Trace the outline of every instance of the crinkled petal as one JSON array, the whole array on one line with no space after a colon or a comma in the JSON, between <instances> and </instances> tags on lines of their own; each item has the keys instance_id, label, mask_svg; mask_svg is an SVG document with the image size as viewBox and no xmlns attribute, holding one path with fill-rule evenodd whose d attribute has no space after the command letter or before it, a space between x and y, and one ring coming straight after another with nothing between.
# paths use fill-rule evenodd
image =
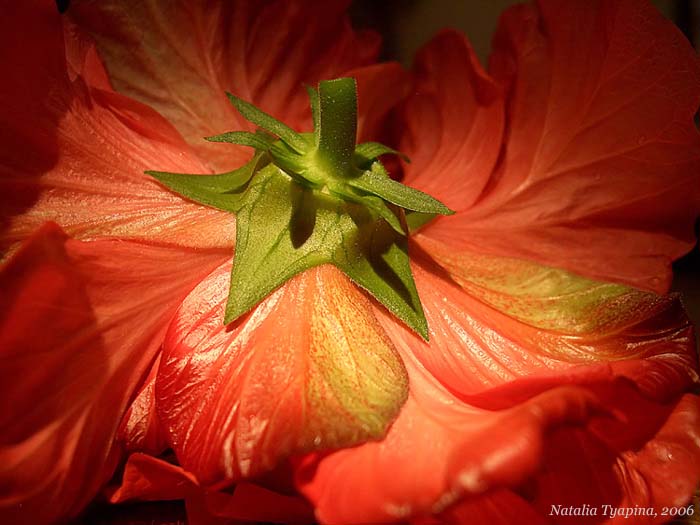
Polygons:
<instances>
[{"instance_id":1,"label":"crinkled petal","mask_svg":"<svg viewBox=\"0 0 700 525\"><path fill-rule=\"evenodd\" d=\"M553 494L544 494L525 515L538 511L546 519L550 504L560 503L554 490L560 480L566 480L568 504L582 505L592 501L614 507L629 501L657 509L688 500L700 478L697 467L700 456L700 442L697 438L698 396L688 396L674 406L644 397L631 383L618 379L591 381L584 375L578 381L566 377L543 392L514 405L504 397L499 408L488 410L465 404L445 390L413 357L402 352L412 385L409 399L384 440L320 456L308 456L297 472L299 489L315 504L317 518L323 523L361 524L398 521L450 511L451 506L494 491L511 489L526 493L533 483L544 484ZM604 460L596 460L594 465L582 471L583 458L603 452ZM649 459L656 450L663 451L661 460ZM640 477L649 489L640 492ZM663 488L673 478L673 491ZM549 466L555 473L541 472ZM638 479L630 483L630 472ZM481 511L489 516L489 508ZM596 472L600 479L591 479Z\"/></svg>"},{"instance_id":2,"label":"crinkled petal","mask_svg":"<svg viewBox=\"0 0 700 525\"><path fill-rule=\"evenodd\" d=\"M252 103L295 128L311 130L311 118L307 96L302 84L316 85L318 81L346 75L349 70L370 64L377 56L379 39L374 33L352 31L345 11L348 1L309 2L296 0L257 1L241 0L213 4L203 1L170 0L126 1L84 0L71 6L71 16L94 36L116 89L150 105L170 120L205 161L218 170L228 170L241 165L251 155L247 149L205 142L202 138L237 129L252 129L233 108L224 93L228 91ZM393 91L389 75L381 91ZM360 83L360 106L363 99L363 87Z\"/></svg>"},{"instance_id":3,"label":"crinkled petal","mask_svg":"<svg viewBox=\"0 0 700 525\"><path fill-rule=\"evenodd\" d=\"M483 69L465 36L453 30L445 30L420 51L415 60L414 69L415 85L404 111L405 125L401 139L400 150L410 155L411 163L404 166L405 183L433 196L455 211L468 209L485 188L500 153L505 122L505 108L503 90Z\"/></svg>"},{"instance_id":4,"label":"crinkled petal","mask_svg":"<svg viewBox=\"0 0 700 525\"><path fill-rule=\"evenodd\" d=\"M531 494L533 505L543 516L551 515L552 505L581 506L585 503L600 510L595 517L557 516L557 524L569 525L605 523L609 525L637 524L648 525L668 523L671 518L663 513L663 507L676 509L687 506L700 481L700 397L688 394L671 406L655 406L633 398L627 400L628 406L620 406L626 415L626 421L598 421L586 429L560 429L549 436L543 456L542 469L524 492ZM658 426L649 440L641 443L625 443L631 430L645 427ZM629 512L641 509L652 509L653 515L620 515L601 519L605 504ZM611 399L608 403L622 402Z\"/></svg>"},{"instance_id":5,"label":"crinkled petal","mask_svg":"<svg viewBox=\"0 0 700 525\"><path fill-rule=\"evenodd\" d=\"M688 452L693 449L692 440L698 437L697 430L700 426L697 396L684 396L655 436L637 452L626 452L619 456L597 443L585 430L569 428L554 432L547 440L541 471L516 493L508 489L499 489L482 495L465 498L436 516L420 517L411 521L411 525L451 525L457 523L468 523L472 525L510 525L514 523L525 523L529 525L562 524L619 525L633 523L641 525L651 525L668 522L671 515L658 505L659 500L667 503L667 511L673 509L677 512L688 507L688 497L698 479L686 474L694 468L696 472L700 471L698 456ZM614 504L609 497L614 495Z\"/></svg>"},{"instance_id":6,"label":"crinkled petal","mask_svg":"<svg viewBox=\"0 0 700 525\"><path fill-rule=\"evenodd\" d=\"M573 425L580 425L585 439L571 455L592 453L597 446L609 461L596 464L607 485L590 491L601 502L615 506L626 498L636 502L644 499L626 477L626 471L644 472L653 490L644 502L656 508L690 496L697 481L700 446L695 425L697 398L679 399L698 379L693 330L678 300L637 291L600 289L600 283L570 281L548 268L540 276L532 264L506 260L515 280L500 272L503 266L485 267L478 258L467 260L461 283L481 300L469 295L449 273L414 248L414 275L430 328L430 341L426 342L378 308L378 318L394 342L407 367L410 380L410 396L384 440L321 456L309 456L299 472L299 488L316 505L318 518L325 523L371 523L441 512L454 502L493 490L526 489L557 447L548 440ZM663 449L663 442L673 443L666 469L651 468L650 453L640 453L640 448ZM561 476L569 476L571 495L585 490L577 484L579 463L558 458ZM492 294L500 285L511 291L512 302L498 302ZM506 314L527 314L530 301L536 312L552 315L516 319ZM677 495L661 489L671 476L676 476ZM632 317L607 311L631 307L636 313ZM577 300L568 301L565 291L571 292ZM491 265L500 261L496 258L486 258ZM543 280L549 287L533 286ZM588 500L574 496L579 505ZM534 272L532 282L525 277Z\"/></svg>"},{"instance_id":7,"label":"crinkled petal","mask_svg":"<svg viewBox=\"0 0 700 525\"><path fill-rule=\"evenodd\" d=\"M584 422L597 407L594 397L582 389L566 387L545 394L511 410L492 412L472 407L461 402L440 386L414 358L405 354L404 361L409 372L411 387L409 398L384 440L342 450L320 458L310 456L299 471L299 488L315 505L317 517L322 523L362 524L400 521L415 515L439 513L465 493L479 494L491 488L522 482L536 467L541 453L543 434L549 426L570 422Z\"/></svg>"},{"instance_id":8,"label":"crinkled petal","mask_svg":"<svg viewBox=\"0 0 700 525\"><path fill-rule=\"evenodd\" d=\"M122 444L126 452L145 452L156 456L168 449L164 430L157 415L155 397L155 386L156 378L160 365L160 354L154 362L148 375L140 390L125 414L119 429L118 439Z\"/></svg>"},{"instance_id":9,"label":"crinkled petal","mask_svg":"<svg viewBox=\"0 0 700 525\"><path fill-rule=\"evenodd\" d=\"M564 2L542 0L537 4L512 7L503 15L495 38L489 71L507 92L506 140L500 160L485 186L477 176L473 184L484 189L468 209L452 217L441 218L424 230L425 234L471 251L533 260L601 280L621 283L659 292L667 291L671 276L670 262L689 250L694 242L693 224L700 211L700 140L693 121L700 96L700 68L697 56L678 29L648 3L631 0ZM476 150L457 150L450 166L450 180L459 181ZM447 179L444 159L439 158L423 175ZM473 104L470 90L462 96L456 83L447 99ZM461 69L469 71L474 67L465 59Z\"/></svg>"},{"instance_id":10,"label":"crinkled petal","mask_svg":"<svg viewBox=\"0 0 700 525\"><path fill-rule=\"evenodd\" d=\"M119 455L113 445L120 421L159 349L167 324L178 305L194 284L222 260L221 255L150 246L124 241L81 242L67 239L55 225L45 225L1 269L0 324L0 379L3 401L0 416L0 514L3 523L29 523L37 525L76 515L109 477Z\"/></svg>"},{"instance_id":11,"label":"crinkled petal","mask_svg":"<svg viewBox=\"0 0 700 525\"><path fill-rule=\"evenodd\" d=\"M191 203L170 192L143 172L148 169L203 173L209 172L196 158L177 131L153 110L112 91L94 49L74 28L65 27L52 1L14 2L0 20L0 61L11 73L0 85L0 119L3 123L0 135L3 145L0 161L0 249L15 245L48 220L58 222L70 236L83 239L112 236L204 248L233 245L234 221L230 215Z\"/></svg>"},{"instance_id":12,"label":"crinkled petal","mask_svg":"<svg viewBox=\"0 0 700 525\"><path fill-rule=\"evenodd\" d=\"M415 240L446 271L450 278L472 297L520 321L537 328L571 336L579 336L581 342L593 337L598 341L625 327L651 315L653 311L668 300L654 294L618 284L602 282L582 277L567 271L516 258L483 255L460 250L433 240L420 234Z\"/></svg>"},{"instance_id":13,"label":"crinkled petal","mask_svg":"<svg viewBox=\"0 0 700 525\"><path fill-rule=\"evenodd\" d=\"M643 389L660 396L672 397L698 379L693 329L677 297L662 297L621 286L592 281L558 270L519 260L455 252L435 243L426 243L435 259L445 266L441 267L416 248L412 268L430 329L430 341L426 342L407 329L391 331L394 342L411 351L434 376L453 392L474 403L486 391L520 378L526 378L531 383L552 381L556 383L564 375L576 374L581 365L600 364L598 368L589 368L587 374L597 373L599 381L618 373L638 382ZM656 381L651 369L662 365L677 376L676 381ZM654 366L642 374L645 359L656 359ZM388 331L393 325L384 323Z\"/></svg>"},{"instance_id":14,"label":"crinkled petal","mask_svg":"<svg viewBox=\"0 0 700 525\"><path fill-rule=\"evenodd\" d=\"M206 485L252 477L274 468L278 461L293 453L348 446L382 436L405 400L407 386L404 368L389 340L373 315L369 300L338 270L331 266L321 266L300 274L268 297L247 316L226 327L222 324L228 288L230 264L225 264L215 271L194 290L181 307L168 332L156 385L156 399L160 418L169 434L168 439L182 466L192 472Z\"/></svg>"}]
</instances>

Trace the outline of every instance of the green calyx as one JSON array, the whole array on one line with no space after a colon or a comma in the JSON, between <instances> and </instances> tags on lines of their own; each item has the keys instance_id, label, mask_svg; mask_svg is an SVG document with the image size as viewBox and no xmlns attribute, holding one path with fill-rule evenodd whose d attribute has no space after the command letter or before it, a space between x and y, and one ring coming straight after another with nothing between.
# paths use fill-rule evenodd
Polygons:
<instances>
[{"instance_id":1,"label":"green calyx","mask_svg":"<svg viewBox=\"0 0 700 525\"><path fill-rule=\"evenodd\" d=\"M320 83L318 91L308 87L314 122L314 133L298 133L251 104L229 94L232 103L245 118L261 129L255 133L235 131L206 139L215 142L225 142L252 147L256 153L246 165L229 173L210 175L181 174L151 171L146 172L168 188L194 201L237 214L237 229L235 256L224 323L229 323L252 308L287 280L309 268L326 263L333 264L426 340L428 336L427 324L413 280L408 257L406 211L425 217L454 213L440 202L428 195L392 180L377 157L386 154L400 154L386 146L372 142L356 145L357 97L355 79L342 78Z\"/></svg>"}]
</instances>

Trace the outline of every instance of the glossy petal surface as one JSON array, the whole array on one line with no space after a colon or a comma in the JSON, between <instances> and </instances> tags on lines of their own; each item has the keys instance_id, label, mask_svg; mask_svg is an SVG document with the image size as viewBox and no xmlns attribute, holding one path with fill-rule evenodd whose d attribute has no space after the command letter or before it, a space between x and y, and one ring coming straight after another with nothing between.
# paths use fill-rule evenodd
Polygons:
<instances>
[{"instance_id":1,"label":"glossy petal surface","mask_svg":"<svg viewBox=\"0 0 700 525\"><path fill-rule=\"evenodd\" d=\"M93 496L110 475L117 458L112 448L120 420L159 348L168 320L181 300L200 278L222 260L219 254L188 253L178 250L120 241L98 241L86 243L66 239L56 225L46 225L2 267L2 296L0 342L2 364L0 372L4 402L0 414L3 431L0 447L0 509L4 522L40 524L76 514Z\"/></svg>"},{"instance_id":2,"label":"glossy petal surface","mask_svg":"<svg viewBox=\"0 0 700 525\"><path fill-rule=\"evenodd\" d=\"M666 385L660 379L657 386L652 373L628 376L661 396L671 395L663 391L677 389L698 377L692 327L678 298L657 296L625 288L606 289L606 285L586 280L569 282L555 271L510 259L486 258L487 265L478 257L461 259L466 266L468 281L453 277L430 260L415 253L414 273L431 331L429 344L403 330L393 329L391 324L385 324L395 342L414 354L433 375L454 393L469 397L520 378L556 380L557 374L567 374L580 365L610 362L621 373L625 368L625 360L636 360L637 366L644 367L643 359L659 355L680 377ZM499 293L499 287L510 281L512 275L518 285L507 287L509 294ZM528 287L528 272L538 286ZM499 274L504 267L509 271L505 278ZM435 249L436 255L445 255Z\"/></svg>"},{"instance_id":3,"label":"glossy petal surface","mask_svg":"<svg viewBox=\"0 0 700 525\"><path fill-rule=\"evenodd\" d=\"M502 484L521 482L537 465L543 433L548 426L570 421L583 421L594 408L594 398L584 391L570 387L547 395L515 409L491 413L461 403L438 385L422 367L409 356L404 356L412 387L409 398L385 439L378 443L367 443L357 448L340 451L321 458L317 466L314 458L310 458L308 476L301 475L299 482L302 491L316 506L317 516L322 523L345 523L349 524L395 522L418 514L439 512L466 492L475 495Z\"/></svg>"},{"instance_id":4,"label":"glossy petal surface","mask_svg":"<svg viewBox=\"0 0 700 525\"><path fill-rule=\"evenodd\" d=\"M204 485L256 476L273 468L279 460L291 454L322 448L338 448L381 437L405 400L407 385L404 369L392 345L375 319L368 299L338 269L325 265L309 270L297 276L267 298L248 315L226 328L221 323L228 285L229 265L224 265L202 282L182 305L166 336L163 359L156 386L157 404L161 420L169 431L169 440L181 464L196 475Z\"/></svg>"},{"instance_id":5,"label":"glossy petal surface","mask_svg":"<svg viewBox=\"0 0 700 525\"><path fill-rule=\"evenodd\" d=\"M557 524L569 525L606 523L612 525L620 525L632 522L641 525L655 525L669 522L669 516L663 514L662 508L687 506L691 495L700 481L700 397L688 394L669 406L649 404L639 399L616 399L617 406L624 410L625 418L622 422L600 421L592 423L588 429L561 429L549 435L540 472L528 488L533 497L533 505L543 517L551 513L551 504L580 505L585 502L592 506L610 505L621 508L652 508L657 515L627 517L623 514L604 520L600 516L557 516ZM641 440L630 440L630 433L643 431L649 437Z\"/></svg>"},{"instance_id":6,"label":"glossy petal surface","mask_svg":"<svg viewBox=\"0 0 700 525\"><path fill-rule=\"evenodd\" d=\"M668 514L664 515L660 503L679 509L688 505L687 496L696 485L699 477L687 474L698 471L697 443L700 412L700 399L696 396L683 396L653 437L636 451L628 451L618 455L590 431L594 426L588 428L564 427L551 432L547 438L540 471L518 490L501 489L463 499L436 516L420 517L411 521L411 525L450 525L456 523L467 523L474 525L525 523L529 525L560 524L594 524L619 525L632 522L641 525L652 525L668 522ZM656 516L620 514L612 518L611 510L623 509L654 511ZM628 419L627 424L656 418L657 414L649 413ZM597 429L598 433L603 435L611 429ZM580 511L575 516L572 507ZM596 508L595 516L590 512Z\"/></svg>"},{"instance_id":7,"label":"glossy petal surface","mask_svg":"<svg viewBox=\"0 0 700 525\"><path fill-rule=\"evenodd\" d=\"M482 171L473 176L464 167L482 155L479 143L469 149L455 149L449 165L441 155L419 177L459 181L469 175L475 188L483 188L476 199L465 195L468 207L454 217L441 218L423 231L453 246L481 253L517 257L568 270L600 280L618 282L658 292L666 291L670 282L670 261L688 251L694 242L693 223L700 211L700 140L692 120L700 97L700 67L695 53L676 27L647 3L628 0L585 2L560 2L544 0L535 5L513 7L503 15L495 38L489 71L506 92L506 136L500 160L485 185ZM457 82L447 87L438 110L473 104L473 90L466 90ZM433 69L437 71L454 61L455 52L433 57ZM470 60L462 58L461 70L473 70ZM497 137L498 121L493 121L491 134Z\"/></svg>"},{"instance_id":8,"label":"glossy petal surface","mask_svg":"<svg viewBox=\"0 0 700 525\"><path fill-rule=\"evenodd\" d=\"M509 316L534 327L572 336L600 340L611 333L645 317L664 301L660 296L622 285L591 280L563 270L509 257L488 256L455 249L424 236L417 236L417 242L444 269L451 279L472 297L491 306Z\"/></svg>"},{"instance_id":9,"label":"glossy petal surface","mask_svg":"<svg viewBox=\"0 0 700 525\"><path fill-rule=\"evenodd\" d=\"M388 521L445 510L450 503L494 489L528 486L540 470L563 445L550 442L551 435L571 440L581 439L578 447L570 445L570 456L556 456L557 474L550 477L553 491L559 477L569 480L568 489L578 504L588 500L575 496L586 489L596 501L617 505L619 497L661 508L689 492L698 479L695 463L700 453L696 437L697 399L694 395L678 402L678 395L698 381L693 332L677 300L653 298L646 313L630 322L612 318L592 336L572 336L532 327L507 316L471 297L427 260L414 264L414 272L432 332L429 345L378 311L379 319L392 338L408 369L411 387L409 398L384 441L309 459L299 477L300 488L317 506L317 516L324 523L362 523ZM652 453L638 450L645 445L651 450L668 446L683 461L665 462L665 468L650 469L646 461ZM602 457L587 472L597 472L606 483L598 486L585 478L578 458L588 453ZM643 471L654 492L645 494L627 480L626 473ZM678 485L676 496L662 489L672 477ZM566 430L572 424L585 426L580 435ZM557 498L542 495L540 510Z\"/></svg>"},{"instance_id":10,"label":"glossy petal surface","mask_svg":"<svg viewBox=\"0 0 700 525\"><path fill-rule=\"evenodd\" d=\"M435 384L416 362L405 360L414 388L399 417L383 441L333 453L319 460L309 458L308 471L301 470L299 482L301 490L316 506L321 523L358 523L397 522L408 517L447 511L450 504L494 490L516 488L527 491L533 482L542 485L542 493L537 502L541 516L546 516L550 504L564 502L578 505L589 501L616 506L627 502L656 508L676 504L685 499L698 481L697 397L690 396L674 408L644 398L630 385L605 379L580 387L568 378L562 379L557 386L522 403L495 411L479 409L462 403ZM656 450L679 461L654 460ZM603 425L618 411L624 413L623 420ZM576 430L569 425L583 425L583 430ZM489 508L480 510L489 516ZM664 373L661 366L655 373Z\"/></svg>"},{"instance_id":11,"label":"glossy petal surface","mask_svg":"<svg viewBox=\"0 0 700 525\"><path fill-rule=\"evenodd\" d=\"M138 393L125 414L119 429L118 438L126 452L145 452L157 456L167 450L167 444L165 438L165 432L157 416L155 400L155 383L160 364L160 355L158 355Z\"/></svg>"}]
</instances>

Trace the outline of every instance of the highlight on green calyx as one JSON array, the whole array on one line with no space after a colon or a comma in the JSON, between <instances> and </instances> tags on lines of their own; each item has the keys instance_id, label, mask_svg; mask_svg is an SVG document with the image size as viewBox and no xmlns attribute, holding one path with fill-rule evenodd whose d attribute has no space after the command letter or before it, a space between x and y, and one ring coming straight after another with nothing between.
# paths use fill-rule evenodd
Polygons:
<instances>
[{"instance_id":1,"label":"highlight on green calyx","mask_svg":"<svg viewBox=\"0 0 700 525\"><path fill-rule=\"evenodd\" d=\"M257 132L235 131L207 138L211 142L225 142L254 148L255 154L246 165L227 173L208 175L146 171L164 186L196 202L233 213L237 216L236 247L224 322L229 323L251 309L286 281L307 269L323 264L333 264L427 341L428 328L412 275L408 257L406 212L425 218L454 213L433 197L392 180L378 157L387 154L402 155L397 151L376 142L356 143L357 113L357 90L354 78L321 81L317 90L307 86L314 122L314 133L299 133L244 100L227 93L229 99L242 116L259 128Z\"/></svg>"}]
</instances>

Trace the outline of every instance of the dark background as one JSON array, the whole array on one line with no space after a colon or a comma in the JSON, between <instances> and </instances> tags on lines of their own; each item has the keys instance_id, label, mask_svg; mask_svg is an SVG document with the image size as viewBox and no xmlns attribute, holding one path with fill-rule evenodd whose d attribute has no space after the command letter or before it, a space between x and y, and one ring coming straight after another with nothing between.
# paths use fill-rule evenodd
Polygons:
<instances>
[{"instance_id":1,"label":"dark background","mask_svg":"<svg viewBox=\"0 0 700 525\"><path fill-rule=\"evenodd\" d=\"M357 25L376 28L384 37L385 58L398 60L409 67L415 51L424 44L441 28L452 27L460 30L467 34L483 64L489 53L491 37L495 29L499 15L509 6L524 1L508 0L386 0L379 2L375 0L355 0L350 11ZM652 2L666 17L675 22L697 47L700 30L700 0L652 0Z\"/></svg>"}]
</instances>

